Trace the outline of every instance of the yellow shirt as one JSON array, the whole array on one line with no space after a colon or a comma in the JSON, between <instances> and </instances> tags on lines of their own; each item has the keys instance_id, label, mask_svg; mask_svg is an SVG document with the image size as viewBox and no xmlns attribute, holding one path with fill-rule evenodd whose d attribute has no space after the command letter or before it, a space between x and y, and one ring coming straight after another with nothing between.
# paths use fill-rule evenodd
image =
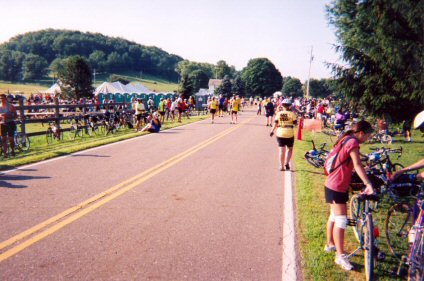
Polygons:
<instances>
[{"instance_id":1,"label":"yellow shirt","mask_svg":"<svg viewBox=\"0 0 424 281\"><path fill-rule=\"evenodd\" d=\"M234 101L233 99L232 106L232 111L236 111L236 113L239 109L239 99L235 99Z\"/></svg>"},{"instance_id":2,"label":"yellow shirt","mask_svg":"<svg viewBox=\"0 0 424 281\"><path fill-rule=\"evenodd\" d=\"M285 138L289 138L294 137L294 131L293 126L294 128L294 122L297 118L294 112L283 110L276 114L275 121L278 121L278 127L276 132L276 136L278 137Z\"/></svg>"},{"instance_id":3,"label":"yellow shirt","mask_svg":"<svg viewBox=\"0 0 424 281\"><path fill-rule=\"evenodd\" d=\"M218 105L218 101L214 100L216 101L211 101L210 105L210 109L215 109L216 110Z\"/></svg>"}]
</instances>

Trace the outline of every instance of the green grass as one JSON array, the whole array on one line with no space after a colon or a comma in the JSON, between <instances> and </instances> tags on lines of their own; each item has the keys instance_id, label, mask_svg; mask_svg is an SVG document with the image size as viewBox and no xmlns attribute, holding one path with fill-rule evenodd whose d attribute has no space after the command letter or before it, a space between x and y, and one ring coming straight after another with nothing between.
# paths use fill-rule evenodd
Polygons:
<instances>
[{"instance_id":1,"label":"green grass","mask_svg":"<svg viewBox=\"0 0 424 281\"><path fill-rule=\"evenodd\" d=\"M147 132L142 133L136 132L132 129L127 129L123 130L119 130L115 135L102 136L91 136L85 135L82 139L78 137L73 141L69 140L67 132L64 132L63 140L59 141L54 140L52 145L48 145L44 135L30 138L31 145L29 151L18 153L16 157L8 158L4 158L0 157L0 171L10 169L15 167L48 159L99 146L131 138L137 137L141 135L148 134ZM193 116L189 119L183 118L182 123L172 122L165 122L162 126L161 130L164 130L199 121L208 118L208 115L201 115L199 116ZM28 132L42 131L47 130L46 126L42 128L40 124L28 124ZM70 125L64 124L65 128Z\"/></svg>"},{"instance_id":2,"label":"green grass","mask_svg":"<svg viewBox=\"0 0 424 281\"><path fill-rule=\"evenodd\" d=\"M4 93L9 92L13 94L18 93L22 93L26 96L28 96L32 93L35 93L39 91L43 91L47 89L54 83L53 79L46 79L34 81L22 81L16 82L4 81L0 81L0 93ZM158 77L147 75L143 75L143 78L141 78L135 73L124 73L122 74L116 74L125 78L134 83L140 83L152 91L159 92L173 92L174 90L178 90L178 84ZM103 82L108 80L110 74L101 74L97 75L95 87L99 86Z\"/></svg>"},{"instance_id":3,"label":"green grass","mask_svg":"<svg viewBox=\"0 0 424 281\"><path fill-rule=\"evenodd\" d=\"M324 185L325 177L323 173L323 169L316 169L306 162L303 156L305 152L312 149L311 140L314 139L316 145L326 141L331 149L332 143L329 137L321 133L312 134L304 131L303 141L295 141L295 147L294 160L296 169L295 178L296 182L297 222L302 260L302 267L305 280L363 280L365 276L363 264L363 253L359 252L358 256L351 259L355 267L355 271L349 272L344 271L334 264L334 254L324 253L323 248L326 242L326 237L325 228L329 213L329 206L325 203L324 192ZM391 256L386 243L386 239L384 233L384 222L387 211L387 203L382 202L377 213L373 213L380 231L379 245L381 250L386 254L386 259L378 264L376 274L379 280L399 280L390 276L389 271L398 266L398 262ZM401 159L392 158L392 162L398 162L406 166L411 164L424 157L424 139L418 131L414 131L414 143L405 143L399 137L395 138L396 141L389 147L396 148L401 146L405 149ZM345 246L347 252L351 252L358 246L350 226L347 231ZM370 145L364 143L361 147L361 152L369 152L369 147L376 146L376 144Z\"/></svg>"},{"instance_id":4,"label":"green grass","mask_svg":"<svg viewBox=\"0 0 424 281\"><path fill-rule=\"evenodd\" d=\"M13 94L20 93L22 93L27 96L31 94L36 92L45 90L50 87L51 83L35 83L14 82L0 81L0 93L5 93L9 92Z\"/></svg>"}]
</instances>

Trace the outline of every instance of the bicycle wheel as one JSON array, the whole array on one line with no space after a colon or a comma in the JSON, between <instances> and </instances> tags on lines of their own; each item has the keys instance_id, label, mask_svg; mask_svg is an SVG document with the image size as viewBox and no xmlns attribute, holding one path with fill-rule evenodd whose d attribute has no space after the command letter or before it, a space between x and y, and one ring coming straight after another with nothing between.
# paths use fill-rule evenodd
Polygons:
<instances>
[{"instance_id":1,"label":"bicycle wheel","mask_svg":"<svg viewBox=\"0 0 424 281\"><path fill-rule=\"evenodd\" d=\"M367 214L366 217L366 222L363 228L364 248L364 256L365 268L366 280L372 280L376 261L376 252L374 237L374 230L372 216L371 214Z\"/></svg>"},{"instance_id":2,"label":"bicycle wheel","mask_svg":"<svg viewBox=\"0 0 424 281\"><path fill-rule=\"evenodd\" d=\"M73 126L71 126L69 131L68 132L68 136L70 140L75 140L76 134L76 128Z\"/></svg>"},{"instance_id":3,"label":"bicycle wheel","mask_svg":"<svg viewBox=\"0 0 424 281\"><path fill-rule=\"evenodd\" d=\"M318 160L317 158L310 155L309 152L307 152L304 157L305 157L306 161L310 164L316 168L322 167L323 166L323 162L322 164L319 158Z\"/></svg>"},{"instance_id":4,"label":"bicycle wheel","mask_svg":"<svg viewBox=\"0 0 424 281\"><path fill-rule=\"evenodd\" d=\"M408 238L408 234L410 229L413 224L413 210L408 204L404 203L398 203L392 206L391 206L387 214L385 224L385 230L387 242L389 248L393 255L399 260L401 259L402 255L407 254L409 247Z\"/></svg>"},{"instance_id":5,"label":"bicycle wheel","mask_svg":"<svg viewBox=\"0 0 424 281\"><path fill-rule=\"evenodd\" d=\"M360 217L363 212L364 203L358 199L360 195L356 194L351 197L350 204L350 217L351 219L356 221L357 223L356 224L352 226L355 237L359 243L360 239L360 226L359 221L358 223Z\"/></svg>"},{"instance_id":6,"label":"bicycle wheel","mask_svg":"<svg viewBox=\"0 0 424 281\"><path fill-rule=\"evenodd\" d=\"M381 135L380 140L381 143L384 144L391 144L392 142L392 137L390 135L384 134L385 135Z\"/></svg>"},{"instance_id":7,"label":"bicycle wheel","mask_svg":"<svg viewBox=\"0 0 424 281\"><path fill-rule=\"evenodd\" d=\"M86 129L86 133L91 137L92 136L94 131L94 127L91 127L89 124Z\"/></svg>"},{"instance_id":8,"label":"bicycle wheel","mask_svg":"<svg viewBox=\"0 0 424 281\"><path fill-rule=\"evenodd\" d=\"M48 128L46 132L46 140L48 145L52 144L53 140L53 133L51 128Z\"/></svg>"},{"instance_id":9,"label":"bicycle wheel","mask_svg":"<svg viewBox=\"0 0 424 281\"><path fill-rule=\"evenodd\" d=\"M24 151L28 151L30 147L30 141L28 137L25 134L21 133L17 133L15 136L15 142L20 150Z\"/></svg>"},{"instance_id":10,"label":"bicycle wheel","mask_svg":"<svg viewBox=\"0 0 424 281\"><path fill-rule=\"evenodd\" d=\"M77 128L76 131L76 136L77 136L81 138L85 137L84 136L84 131L83 133L84 128Z\"/></svg>"},{"instance_id":11,"label":"bicycle wheel","mask_svg":"<svg viewBox=\"0 0 424 281\"><path fill-rule=\"evenodd\" d=\"M408 280L413 281L420 281L424 280L424 247L423 234L419 235L419 233L417 233L413 244L410 252L412 256L409 257L409 261Z\"/></svg>"}]
</instances>

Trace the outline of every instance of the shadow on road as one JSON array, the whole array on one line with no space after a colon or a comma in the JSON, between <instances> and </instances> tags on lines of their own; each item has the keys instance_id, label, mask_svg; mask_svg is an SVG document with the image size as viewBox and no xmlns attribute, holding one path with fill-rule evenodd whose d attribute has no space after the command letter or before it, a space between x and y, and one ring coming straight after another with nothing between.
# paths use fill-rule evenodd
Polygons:
<instances>
[{"instance_id":1,"label":"shadow on road","mask_svg":"<svg viewBox=\"0 0 424 281\"><path fill-rule=\"evenodd\" d=\"M46 179L51 177L35 176L15 175L9 175L5 174L1 175L0 173L0 187L7 188L25 188L29 186L23 185L14 184L10 181L24 181L38 179Z\"/></svg>"}]
</instances>

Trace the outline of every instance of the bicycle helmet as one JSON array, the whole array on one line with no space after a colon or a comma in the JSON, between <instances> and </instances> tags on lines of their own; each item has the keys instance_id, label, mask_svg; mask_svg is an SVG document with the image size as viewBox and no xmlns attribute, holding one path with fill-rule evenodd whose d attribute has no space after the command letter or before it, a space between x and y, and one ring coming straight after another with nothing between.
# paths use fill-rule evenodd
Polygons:
<instances>
[{"instance_id":1,"label":"bicycle helmet","mask_svg":"<svg viewBox=\"0 0 424 281\"><path fill-rule=\"evenodd\" d=\"M284 99L282 102L283 105L291 105L292 103L290 99Z\"/></svg>"}]
</instances>

